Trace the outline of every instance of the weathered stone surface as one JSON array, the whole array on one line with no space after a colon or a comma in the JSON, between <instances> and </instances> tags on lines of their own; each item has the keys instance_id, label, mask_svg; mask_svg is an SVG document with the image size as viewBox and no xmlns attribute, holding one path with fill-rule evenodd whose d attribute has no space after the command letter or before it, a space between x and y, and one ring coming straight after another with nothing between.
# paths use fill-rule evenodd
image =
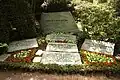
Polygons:
<instances>
[{"instance_id":1,"label":"weathered stone surface","mask_svg":"<svg viewBox=\"0 0 120 80\"><path fill-rule=\"evenodd\" d=\"M71 13L69 12L53 12L51 13L42 13L41 18L41 27L43 30L45 34L55 32L62 32L65 33L63 32L70 33L78 33L79 31L76 24L74 19Z\"/></svg>"},{"instance_id":2,"label":"weathered stone surface","mask_svg":"<svg viewBox=\"0 0 120 80\"><path fill-rule=\"evenodd\" d=\"M75 35L65 34L59 33L61 34L53 33L51 34L50 34L46 36L46 40L51 42L60 41L67 41L69 43L76 43L77 40Z\"/></svg>"},{"instance_id":3,"label":"weathered stone surface","mask_svg":"<svg viewBox=\"0 0 120 80\"><path fill-rule=\"evenodd\" d=\"M113 55L114 49L115 44L113 43L106 42L102 41L90 40L86 39L83 44L81 48L82 49L89 51L101 53L112 55Z\"/></svg>"},{"instance_id":4,"label":"weathered stone surface","mask_svg":"<svg viewBox=\"0 0 120 80\"><path fill-rule=\"evenodd\" d=\"M77 45L76 44L66 43L48 43L46 50L47 51L57 51L70 52L77 53L78 51Z\"/></svg>"},{"instance_id":5,"label":"weathered stone surface","mask_svg":"<svg viewBox=\"0 0 120 80\"><path fill-rule=\"evenodd\" d=\"M39 50L34 54L37 55L41 56L43 53L43 51L41 50Z\"/></svg>"},{"instance_id":6,"label":"weathered stone surface","mask_svg":"<svg viewBox=\"0 0 120 80\"><path fill-rule=\"evenodd\" d=\"M42 57L41 63L46 64L52 64L65 65L69 64L70 65L78 65L82 64L81 61L81 59L79 53L72 53L58 52L45 52Z\"/></svg>"},{"instance_id":7,"label":"weathered stone surface","mask_svg":"<svg viewBox=\"0 0 120 80\"><path fill-rule=\"evenodd\" d=\"M18 41L11 42L9 45L8 52L11 52L19 50L33 48L38 47L38 45L36 39L37 38L32 38L34 39L29 39Z\"/></svg>"},{"instance_id":8,"label":"weathered stone surface","mask_svg":"<svg viewBox=\"0 0 120 80\"><path fill-rule=\"evenodd\" d=\"M33 61L31 62L40 62L41 61L41 57L34 57Z\"/></svg>"},{"instance_id":9,"label":"weathered stone surface","mask_svg":"<svg viewBox=\"0 0 120 80\"><path fill-rule=\"evenodd\" d=\"M0 55L0 61L5 61L5 59L6 59L11 55L9 54L4 54Z\"/></svg>"}]
</instances>

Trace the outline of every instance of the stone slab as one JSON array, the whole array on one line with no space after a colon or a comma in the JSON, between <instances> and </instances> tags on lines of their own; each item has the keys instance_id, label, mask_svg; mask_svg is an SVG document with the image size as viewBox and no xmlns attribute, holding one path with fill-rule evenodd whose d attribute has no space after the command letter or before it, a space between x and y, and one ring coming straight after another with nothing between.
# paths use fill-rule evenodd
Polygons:
<instances>
[{"instance_id":1,"label":"stone slab","mask_svg":"<svg viewBox=\"0 0 120 80\"><path fill-rule=\"evenodd\" d=\"M65 65L78 65L82 64L81 59L79 53L72 53L58 52L45 52L42 57L41 63L46 64L52 64Z\"/></svg>"},{"instance_id":2,"label":"stone slab","mask_svg":"<svg viewBox=\"0 0 120 80\"><path fill-rule=\"evenodd\" d=\"M18 41L11 42L9 45L8 52L13 52L14 51L26 49L38 47L38 44L36 38L32 38L34 39L29 39Z\"/></svg>"},{"instance_id":3,"label":"stone slab","mask_svg":"<svg viewBox=\"0 0 120 80\"><path fill-rule=\"evenodd\" d=\"M46 36L46 40L51 42L60 41L67 41L69 43L76 43L77 40L75 35L68 34L58 33L53 33L51 34L50 34Z\"/></svg>"},{"instance_id":4,"label":"stone slab","mask_svg":"<svg viewBox=\"0 0 120 80\"><path fill-rule=\"evenodd\" d=\"M43 53L43 51L41 50L39 50L34 54L37 55L41 56Z\"/></svg>"},{"instance_id":5,"label":"stone slab","mask_svg":"<svg viewBox=\"0 0 120 80\"><path fill-rule=\"evenodd\" d=\"M34 57L33 61L31 62L40 62L42 57Z\"/></svg>"},{"instance_id":6,"label":"stone slab","mask_svg":"<svg viewBox=\"0 0 120 80\"><path fill-rule=\"evenodd\" d=\"M110 55L113 55L114 49L115 44L113 43L106 42L102 41L90 40L86 39L83 44L81 48L82 49L89 51L95 52L102 53Z\"/></svg>"},{"instance_id":7,"label":"stone slab","mask_svg":"<svg viewBox=\"0 0 120 80\"><path fill-rule=\"evenodd\" d=\"M78 33L79 31L76 24L74 19L71 13L72 12L51 12L47 13L42 13L41 16L41 27L45 34L56 32L62 32L65 33L63 32L70 33Z\"/></svg>"},{"instance_id":8,"label":"stone slab","mask_svg":"<svg viewBox=\"0 0 120 80\"><path fill-rule=\"evenodd\" d=\"M78 51L77 44L65 43L48 43L46 50L47 51L56 51L60 52L58 51L66 52L70 52L77 53Z\"/></svg>"},{"instance_id":9,"label":"stone slab","mask_svg":"<svg viewBox=\"0 0 120 80\"><path fill-rule=\"evenodd\" d=\"M4 54L0 55L0 61L4 61L11 55L9 54Z\"/></svg>"}]
</instances>

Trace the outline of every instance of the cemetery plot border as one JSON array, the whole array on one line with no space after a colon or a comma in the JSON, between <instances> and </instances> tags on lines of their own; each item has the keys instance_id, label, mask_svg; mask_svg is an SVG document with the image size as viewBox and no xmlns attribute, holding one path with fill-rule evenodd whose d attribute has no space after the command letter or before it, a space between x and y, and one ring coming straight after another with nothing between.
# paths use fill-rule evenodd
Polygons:
<instances>
[{"instance_id":1,"label":"cemetery plot border","mask_svg":"<svg viewBox=\"0 0 120 80\"><path fill-rule=\"evenodd\" d=\"M36 71L46 73L56 73L61 74L65 73L70 74L74 74L78 73L76 74L83 72L81 73L85 73L89 72L88 73L93 71L98 72L96 71L100 72L104 72L109 71L116 73L120 73L120 62L116 62L118 63L114 65L113 63L113 66L99 65L93 64L95 65L91 64L93 65L84 65L86 64L82 65L62 65L62 66L55 64L48 64L34 63L21 63L15 62L17 63L5 62L0 62L0 70L6 70L4 71L9 70L15 70L19 69L17 70L28 71Z\"/></svg>"}]
</instances>

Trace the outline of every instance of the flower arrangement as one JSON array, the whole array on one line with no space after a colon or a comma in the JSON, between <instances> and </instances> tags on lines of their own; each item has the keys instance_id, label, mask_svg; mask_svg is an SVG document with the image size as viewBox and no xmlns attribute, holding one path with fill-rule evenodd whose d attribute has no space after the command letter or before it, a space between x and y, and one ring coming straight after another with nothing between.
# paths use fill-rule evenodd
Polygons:
<instances>
[{"instance_id":1,"label":"flower arrangement","mask_svg":"<svg viewBox=\"0 0 120 80\"><path fill-rule=\"evenodd\" d=\"M34 56L34 52L35 54L36 49L27 49L29 50L24 50L18 51L14 53L9 57L5 60L7 61L12 62L31 62L31 61Z\"/></svg>"},{"instance_id":2,"label":"flower arrangement","mask_svg":"<svg viewBox=\"0 0 120 80\"><path fill-rule=\"evenodd\" d=\"M116 63L115 58L113 56L99 53L89 51L83 50L79 51L81 52L82 58L84 63L87 64L98 64L96 63L107 65L111 65Z\"/></svg>"}]
</instances>

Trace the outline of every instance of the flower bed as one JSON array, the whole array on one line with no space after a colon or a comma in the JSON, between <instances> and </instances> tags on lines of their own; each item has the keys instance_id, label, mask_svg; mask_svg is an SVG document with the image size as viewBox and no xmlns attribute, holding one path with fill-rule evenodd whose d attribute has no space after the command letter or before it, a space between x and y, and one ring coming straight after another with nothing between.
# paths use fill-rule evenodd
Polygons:
<instances>
[{"instance_id":1,"label":"flower bed","mask_svg":"<svg viewBox=\"0 0 120 80\"><path fill-rule=\"evenodd\" d=\"M12 53L11 56L10 56L4 61L13 62L31 62L32 58L33 60L34 54L36 51L36 49L32 48L34 49L30 49L18 51Z\"/></svg>"},{"instance_id":2,"label":"flower bed","mask_svg":"<svg viewBox=\"0 0 120 80\"><path fill-rule=\"evenodd\" d=\"M83 61L85 64L98 64L96 63L107 65L111 65L116 63L115 58L112 56L99 53L87 51L85 50L81 50L81 53Z\"/></svg>"}]
</instances>

